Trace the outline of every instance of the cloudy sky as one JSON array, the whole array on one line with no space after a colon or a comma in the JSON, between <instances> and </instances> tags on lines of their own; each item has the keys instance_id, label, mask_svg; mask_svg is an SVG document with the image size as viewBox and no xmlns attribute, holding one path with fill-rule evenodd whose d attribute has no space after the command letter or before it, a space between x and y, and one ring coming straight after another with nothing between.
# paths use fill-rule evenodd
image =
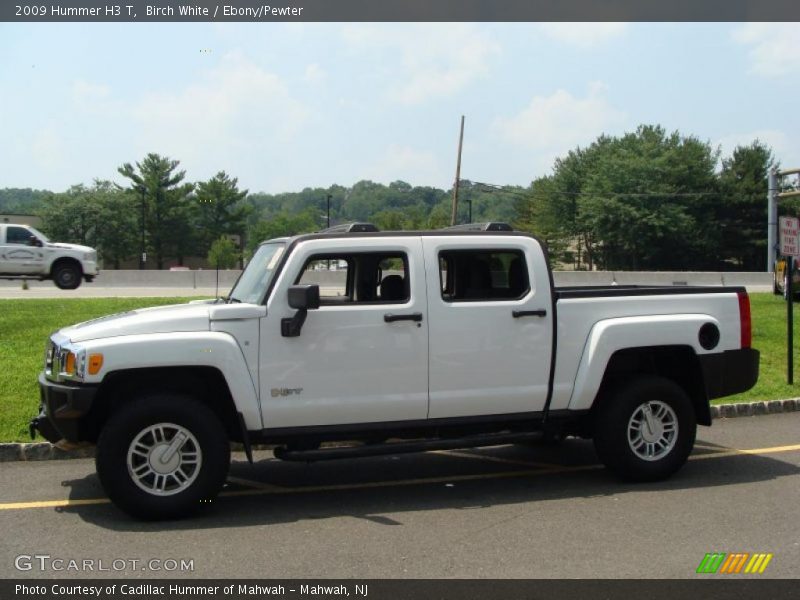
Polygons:
<instances>
[{"instance_id":1,"label":"cloudy sky","mask_svg":"<svg viewBox=\"0 0 800 600\"><path fill-rule=\"evenodd\" d=\"M453 182L459 118L466 115L462 178L492 183L525 185L551 169L554 158L605 133L618 135L643 123L656 123L722 146L723 156L738 144L759 138L771 145L783 167L800 167L800 44L797 24L243 24L109 24L0 24L0 186L59 190L98 178L121 181L115 168L153 151L180 160L189 180L203 180L222 169L239 178L241 187L264 192L296 191L308 186L349 185L361 179L449 187Z\"/></svg>"}]
</instances>

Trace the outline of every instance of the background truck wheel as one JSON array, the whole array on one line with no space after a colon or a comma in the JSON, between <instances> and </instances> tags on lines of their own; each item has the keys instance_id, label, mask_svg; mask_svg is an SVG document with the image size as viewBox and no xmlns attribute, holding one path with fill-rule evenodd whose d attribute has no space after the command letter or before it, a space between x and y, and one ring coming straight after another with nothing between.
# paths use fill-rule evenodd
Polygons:
<instances>
[{"instance_id":1,"label":"background truck wheel","mask_svg":"<svg viewBox=\"0 0 800 600\"><path fill-rule=\"evenodd\" d=\"M600 405L595 423L594 444L601 461L618 476L627 481L655 481L669 477L685 463L693 447L696 433L696 419L692 403L682 388L670 380L658 377L648 377L638 379L617 388Z\"/></svg>"},{"instance_id":2,"label":"background truck wheel","mask_svg":"<svg viewBox=\"0 0 800 600\"><path fill-rule=\"evenodd\" d=\"M58 262L53 268L52 277L55 284L59 289L74 289L78 288L81 282L82 271L79 265L71 261Z\"/></svg>"},{"instance_id":3,"label":"background truck wheel","mask_svg":"<svg viewBox=\"0 0 800 600\"><path fill-rule=\"evenodd\" d=\"M150 520L186 517L215 497L224 484L230 461L230 445L223 425L208 407L189 396L173 394L155 394L139 398L124 406L110 417L102 431L97 444L96 468L101 482L107 494L116 505L132 516Z\"/></svg>"}]
</instances>

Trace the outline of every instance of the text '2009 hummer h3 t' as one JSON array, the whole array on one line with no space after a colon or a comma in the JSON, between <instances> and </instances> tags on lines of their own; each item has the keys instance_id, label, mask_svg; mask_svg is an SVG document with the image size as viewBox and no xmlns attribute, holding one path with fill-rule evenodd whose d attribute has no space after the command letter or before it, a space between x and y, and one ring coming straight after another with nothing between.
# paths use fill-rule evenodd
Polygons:
<instances>
[{"instance_id":1,"label":"text '2009 hummer h3 t'","mask_svg":"<svg viewBox=\"0 0 800 600\"><path fill-rule=\"evenodd\" d=\"M306 461L449 448L472 447L524 441L535 433L592 438L601 461L626 480L649 481L668 477L681 467L692 450L697 424L712 425L708 400L748 390L758 379L759 352L751 348L750 303L743 287L554 287L545 249L535 237L511 231L376 232L320 233L273 240L261 244L227 299L132 311L64 328L51 336L40 381L42 408L31 426L52 442L97 444L96 467L102 485L115 504L141 519L183 516L217 494L227 478L231 441L242 442L249 457L251 443L274 444L277 458Z\"/></svg>"}]
</instances>

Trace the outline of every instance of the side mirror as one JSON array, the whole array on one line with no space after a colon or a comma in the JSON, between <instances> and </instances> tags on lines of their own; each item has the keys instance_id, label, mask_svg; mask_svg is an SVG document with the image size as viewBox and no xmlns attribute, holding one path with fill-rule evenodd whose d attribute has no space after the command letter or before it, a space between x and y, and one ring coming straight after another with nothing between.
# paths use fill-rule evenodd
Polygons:
<instances>
[{"instance_id":1,"label":"side mirror","mask_svg":"<svg viewBox=\"0 0 800 600\"><path fill-rule=\"evenodd\" d=\"M298 337L306 318L308 310L319 308L320 304L319 286L316 284L292 285L288 291L288 302L290 307L298 310L292 318L285 318L281 320L281 333L283 337Z\"/></svg>"},{"instance_id":2,"label":"side mirror","mask_svg":"<svg viewBox=\"0 0 800 600\"><path fill-rule=\"evenodd\" d=\"M38 247L42 247L43 245L42 241L37 237L35 235L31 235L28 240L28 245L31 246Z\"/></svg>"},{"instance_id":3,"label":"side mirror","mask_svg":"<svg viewBox=\"0 0 800 600\"><path fill-rule=\"evenodd\" d=\"M317 309L320 305L320 294L319 285L315 284L292 285L288 291L288 303L291 308L300 310Z\"/></svg>"}]
</instances>

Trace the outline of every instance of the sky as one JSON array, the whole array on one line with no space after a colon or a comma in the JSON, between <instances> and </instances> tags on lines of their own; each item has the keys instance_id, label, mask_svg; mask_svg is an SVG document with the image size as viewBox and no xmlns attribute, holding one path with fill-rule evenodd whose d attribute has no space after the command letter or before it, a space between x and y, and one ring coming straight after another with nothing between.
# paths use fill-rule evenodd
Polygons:
<instances>
[{"instance_id":1,"label":"sky","mask_svg":"<svg viewBox=\"0 0 800 600\"><path fill-rule=\"evenodd\" d=\"M398 180L448 189L454 181L460 116L466 116L461 178L501 185L524 185L552 170L553 160L578 146L587 146L601 134L620 135L642 124L658 124L720 147L723 157L757 138L771 146L782 167L800 167L800 29L797 24L723 23L463 23L363 24L203 23L0 23L0 186L65 191L69 186L104 179L125 183L116 168L153 152L179 160L188 181L204 181L223 169L251 192L280 193L333 184L350 185L363 179L386 183Z\"/></svg>"}]
</instances>

